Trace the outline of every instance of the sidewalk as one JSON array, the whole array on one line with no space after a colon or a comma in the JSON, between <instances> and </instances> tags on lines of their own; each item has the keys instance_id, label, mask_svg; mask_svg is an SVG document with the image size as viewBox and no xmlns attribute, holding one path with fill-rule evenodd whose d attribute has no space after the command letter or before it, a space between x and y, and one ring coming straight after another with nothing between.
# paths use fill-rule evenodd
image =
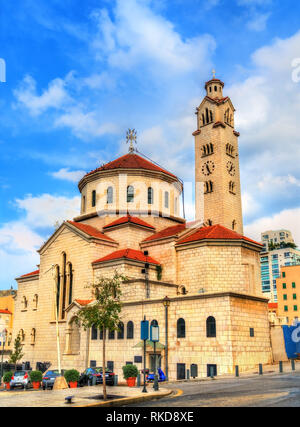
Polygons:
<instances>
[{"instance_id":1,"label":"sidewalk","mask_svg":"<svg viewBox=\"0 0 300 427\"><path fill-rule=\"evenodd\" d=\"M120 406L126 404L141 402L147 400L151 400L164 397L173 392L162 387L158 392L153 391L152 384L147 387L147 393L142 393L142 388L123 386L111 387L107 387L107 394L120 397L115 400L109 400L105 402L101 399L95 398L102 394L102 386L95 386L72 389L60 390L50 390L46 391L40 390L36 391L32 390L26 391L22 390L18 391L4 391L0 392L0 407L71 407L104 406ZM73 400L73 404L66 404L64 398L68 396L74 396Z\"/></svg>"}]
</instances>

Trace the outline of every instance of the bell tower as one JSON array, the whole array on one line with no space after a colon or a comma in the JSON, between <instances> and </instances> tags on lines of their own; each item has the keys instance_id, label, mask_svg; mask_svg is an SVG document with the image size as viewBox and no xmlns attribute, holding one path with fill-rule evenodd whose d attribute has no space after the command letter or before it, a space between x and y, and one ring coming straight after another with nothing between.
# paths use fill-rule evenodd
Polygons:
<instances>
[{"instance_id":1,"label":"bell tower","mask_svg":"<svg viewBox=\"0 0 300 427\"><path fill-rule=\"evenodd\" d=\"M195 138L195 170L196 192L196 219L204 221L205 225L211 225L220 224L243 235L243 225L241 199L238 142L239 133L234 130L234 116L235 110L230 98L223 96L224 83L220 80L215 78L215 73L212 79L205 84L206 95L201 104L196 110L197 120L197 130L192 134Z\"/></svg>"}]
</instances>

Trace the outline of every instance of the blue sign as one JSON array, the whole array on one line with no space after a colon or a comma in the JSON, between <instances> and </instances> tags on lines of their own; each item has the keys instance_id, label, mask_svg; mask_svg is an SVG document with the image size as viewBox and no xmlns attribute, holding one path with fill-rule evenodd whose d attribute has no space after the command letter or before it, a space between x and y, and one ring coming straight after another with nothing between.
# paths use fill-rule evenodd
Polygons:
<instances>
[{"instance_id":1,"label":"blue sign","mask_svg":"<svg viewBox=\"0 0 300 427\"><path fill-rule=\"evenodd\" d=\"M149 321L145 320L144 320L142 321L141 322L141 340L148 340L149 338Z\"/></svg>"},{"instance_id":2,"label":"blue sign","mask_svg":"<svg viewBox=\"0 0 300 427\"><path fill-rule=\"evenodd\" d=\"M150 341L155 342L159 342L159 326L151 326L150 329Z\"/></svg>"}]
</instances>

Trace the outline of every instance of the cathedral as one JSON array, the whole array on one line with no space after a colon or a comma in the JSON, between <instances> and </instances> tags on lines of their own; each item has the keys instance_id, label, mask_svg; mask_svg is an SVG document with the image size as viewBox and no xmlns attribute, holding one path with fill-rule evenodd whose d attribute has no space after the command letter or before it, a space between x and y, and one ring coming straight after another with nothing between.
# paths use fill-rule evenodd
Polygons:
<instances>
[{"instance_id":1,"label":"cathedral","mask_svg":"<svg viewBox=\"0 0 300 427\"><path fill-rule=\"evenodd\" d=\"M146 367L153 371L155 365L161 367L170 380L185 379L189 369L198 377L204 377L212 372L216 375L233 374L237 364L241 372L272 362L267 299L261 294L260 277L260 257L261 245L243 235L238 141L239 133L235 130L234 119L235 110L230 98L223 95L224 83L214 77L205 84L206 95L196 111L197 127L193 134L195 141L195 221L188 223L181 215L182 181L175 175L139 153L134 147L136 132L131 130L127 134L130 149L127 154L88 173L77 184L81 195L81 210L79 216L63 223L39 250L40 260L39 269L17 278L18 290L15 302L14 337L20 334L23 343L24 361L29 361L34 368L37 362L51 362L52 367L57 367L56 314L57 309L60 341L61 367L65 369L75 368L81 371L90 366L102 366L102 346L103 334L95 328L84 330L75 321L79 309L93 302L88 284L100 277L112 277L115 271L129 277L128 281L122 284L122 304L121 321L118 331L107 331L107 366L122 378L122 366L133 363L141 370L144 365L144 351L140 336L140 322L145 318L159 327L160 337L155 353L152 342L146 342Z\"/></svg>"}]
</instances>

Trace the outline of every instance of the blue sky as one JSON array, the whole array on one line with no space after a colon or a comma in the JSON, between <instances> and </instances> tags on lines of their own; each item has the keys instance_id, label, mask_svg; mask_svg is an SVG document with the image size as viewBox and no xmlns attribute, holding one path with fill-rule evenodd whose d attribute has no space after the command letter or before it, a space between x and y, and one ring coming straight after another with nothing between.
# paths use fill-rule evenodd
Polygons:
<instances>
[{"instance_id":1,"label":"blue sky","mask_svg":"<svg viewBox=\"0 0 300 427\"><path fill-rule=\"evenodd\" d=\"M0 83L0 197L0 288L7 288L14 284L14 277L33 270L38 261L36 250L52 231L55 222L74 217L79 207L77 180L87 171L126 152L125 133L128 128L138 129L138 149L189 182L194 180L193 132L196 126L194 111L204 96L203 83L211 77L211 69L216 68L218 77L226 83L224 94L230 96L236 108L236 129L241 132L240 154L245 232L251 237L259 239L259 233L269 228L289 228L300 243L299 159L300 75L300 28L299 19L300 5L294 0L168 0L63 0L16 0L12 2L0 0L0 57L6 61L6 83ZM188 211L191 217L193 209L190 203Z\"/></svg>"}]
</instances>

